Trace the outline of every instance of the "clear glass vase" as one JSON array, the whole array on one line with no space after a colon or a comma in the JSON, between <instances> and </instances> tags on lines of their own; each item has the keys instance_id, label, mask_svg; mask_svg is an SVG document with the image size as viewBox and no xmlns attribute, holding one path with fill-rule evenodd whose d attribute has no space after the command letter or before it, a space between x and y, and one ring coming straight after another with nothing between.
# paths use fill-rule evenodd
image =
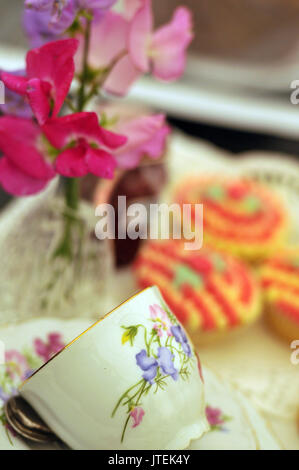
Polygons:
<instances>
[{"instance_id":1,"label":"clear glass vase","mask_svg":"<svg viewBox=\"0 0 299 470\"><path fill-rule=\"evenodd\" d=\"M66 210L63 195L57 192L57 184L42 195L14 202L2 217L0 225L0 253L1 261L0 284L0 325L9 322L20 321L35 317L43 317L76 318L81 317L98 318L106 312L108 295L108 283L112 268L112 257L108 242L98 240L95 236L95 226L97 221L93 207L85 202L81 202L78 210L73 212ZM71 243L65 250L64 237L66 226L66 217L70 221Z\"/></svg>"}]
</instances>

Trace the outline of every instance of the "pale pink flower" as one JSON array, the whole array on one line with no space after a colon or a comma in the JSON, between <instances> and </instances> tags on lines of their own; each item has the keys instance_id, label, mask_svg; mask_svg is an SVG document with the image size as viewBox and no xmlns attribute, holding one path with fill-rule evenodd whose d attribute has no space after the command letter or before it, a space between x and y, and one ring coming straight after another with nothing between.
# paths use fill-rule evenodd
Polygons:
<instances>
[{"instance_id":1,"label":"pale pink flower","mask_svg":"<svg viewBox=\"0 0 299 470\"><path fill-rule=\"evenodd\" d=\"M129 34L129 53L132 61L135 66L140 72L145 73L151 72L156 78L168 81L172 81L177 79L183 74L186 63L186 50L193 38L192 29L192 20L190 11L184 7L180 7L175 10L172 20L167 24L153 32L153 18L151 0L145 0L142 6L137 12L132 21Z\"/></svg>"},{"instance_id":2,"label":"pale pink flower","mask_svg":"<svg viewBox=\"0 0 299 470\"><path fill-rule=\"evenodd\" d=\"M172 324L166 312L162 308L159 304L154 304L149 307L150 311L150 315L152 320L154 324L153 328L157 331L157 336L162 337L164 333L165 332L168 336L172 336L171 329Z\"/></svg>"},{"instance_id":3,"label":"pale pink flower","mask_svg":"<svg viewBox=\"0 0 299 470\"><path fill-rule=\"evenodd\" d=\"M132 428L139 426L142 421L145 412L142 407L138 406L136 407L135 407L131 410L130 415L132 417L133 421Z\"/></svg>"},{"instance_id":4,"label":"pale pink flower","mask_svg":"<svg viewBox=\"0 0 299 470\"><path fill-rule=\"evenodd\" d=\"M30 367L25 356L20 353L19 351L15 350L8 350L10 351L6 351L5 355L6 371L12 380L16 377L16 376L22 380L26 379L26 374L30 368Z\"/></svg>"}]
</instances>

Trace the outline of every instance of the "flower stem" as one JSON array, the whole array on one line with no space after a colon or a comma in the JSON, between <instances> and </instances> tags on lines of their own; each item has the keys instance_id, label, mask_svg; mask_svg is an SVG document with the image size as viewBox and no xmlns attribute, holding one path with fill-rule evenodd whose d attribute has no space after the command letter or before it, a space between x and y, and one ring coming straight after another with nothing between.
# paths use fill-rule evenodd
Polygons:
<instances>
[{"instance_id":1,"label":"flower stem","mask_svg":"<svg viewBox=\"0 0 299 470\"><path fill-rule=\"evenodd\" d=\"M54 257L59 256L67 257L72 259L73 255L72 242L72 227L74 222L76 222L75 217L71 214L78 210L79 206L80 193L79 188L79 180L75 178L67 178L65 181L65 204L67 210L65 216L65 225L63 237L61 242L54 254ZM81 82L78 94L77 111L79 112L83 111L85 103L85 90L88 77L88 58L90 41L91 19L87 19L84 37L84 48L82 69Z\"/></svg>"}]
</instances>

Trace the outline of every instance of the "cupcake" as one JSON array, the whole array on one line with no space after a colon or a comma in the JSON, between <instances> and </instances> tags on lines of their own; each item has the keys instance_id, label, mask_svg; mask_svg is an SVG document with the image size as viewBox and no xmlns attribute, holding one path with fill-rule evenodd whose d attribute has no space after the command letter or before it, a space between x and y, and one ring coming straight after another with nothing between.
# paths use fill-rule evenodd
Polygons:
<instances>
[{"instance_id":1,"label":"cupcake","mask_svg":"<svg viewBox=\"0 0 299 470\"><path fill-rule=\"evenodd\" d=\"M197 252L184 250L184 242L174 240L148 242L142 249L134 264L134 268L138 283L142 288L156 284L160 289L166 301L179 319L184 325L195 342L213 338L254 322L261 312L260 292L259 285L249 268L240 261L230 255L205 248Z\"/></svg>"},{"instance_id":2,"label":"cupcake","mask_svg":"<svg viewBox=\"0 0 299 470\"><path fill-rule=\"evenodd\" d=\"M276 251L285 239L287 230L287 218L285 210L278 198L270 189L251 180L236 180L212 177L205 178L189 178L179 185L175 194L175 201L181 204L192 204L199 203L203 204L203 227L204 241L215 248L223 250L250 261L257 261ZM195 217L193 213L193 220L195 224Z\"/></svg>"},{"instance_id":3,"label":"cupcake","mask_svg":"<svg viewBox=\"0 0 299 470\"><path fill-rule=\"evenodd\" d=\"M260 271L260 280L267 308L266 309L267 313L266 317L273 330L289 342L299 339L299 248L286 250L270 259L261 266Z\"/></svg>"}]
</instances>

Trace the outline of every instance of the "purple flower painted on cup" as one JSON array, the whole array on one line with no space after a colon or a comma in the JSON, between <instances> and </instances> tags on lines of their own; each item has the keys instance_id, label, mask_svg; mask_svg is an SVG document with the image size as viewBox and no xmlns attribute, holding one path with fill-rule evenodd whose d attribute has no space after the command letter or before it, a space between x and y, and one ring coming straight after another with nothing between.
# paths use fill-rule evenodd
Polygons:
<instances>
[{"instance_id":1,"label":"purple flower painted on cup","mask_svg":"<svg viewBox=\"0 0 299 470\"><path fill-rule=\"evenodd\" d=\"M141 422L145 413L145 412L142 407L138 406L136 407L135 407L131 410L130 415L132 417L133 421L132 428L134 428L140 425Z\"/></svg>"},{"instance_id":2,"label":"purple flower painted on cup","mask_svg":"<svg viewBox=\"0 0 299 470\"><path fill-rule=\"evenodd\" d=\"M155 376L156 378L158 368L158 364L157 360L153 358L148 356L145 350L143 349L136 355L136 359L137 365L145 372L142 376L145 380L151 384L155 383L154 382Z\"/></svg>"},{"instance_id":3,"label":"purple flower painted on cup","mask_svg":"<svg viewBox=\"0 0 299 470\"><path fill-rule=\"evenodd\" d=\"M171 352L167 347L159 347L158 350L158 363L163 373L170 376L176 381L178 378L178 371L174 366L174 356Z\"/></svg>"},{"instance_id":4,"label":"purple flower painted on cup","mask_svg":"<svg viewBox=\"0 0 299 470\"><path fill-rule=\"evenodd\" d=\"M176 325L171 327L171 331L177 342L180 343L183 350L185 354L189 357L191 357L192 354L190 345L189 344L188 339L183 329L180 325Z\"/></svg>"}]
</instances>

